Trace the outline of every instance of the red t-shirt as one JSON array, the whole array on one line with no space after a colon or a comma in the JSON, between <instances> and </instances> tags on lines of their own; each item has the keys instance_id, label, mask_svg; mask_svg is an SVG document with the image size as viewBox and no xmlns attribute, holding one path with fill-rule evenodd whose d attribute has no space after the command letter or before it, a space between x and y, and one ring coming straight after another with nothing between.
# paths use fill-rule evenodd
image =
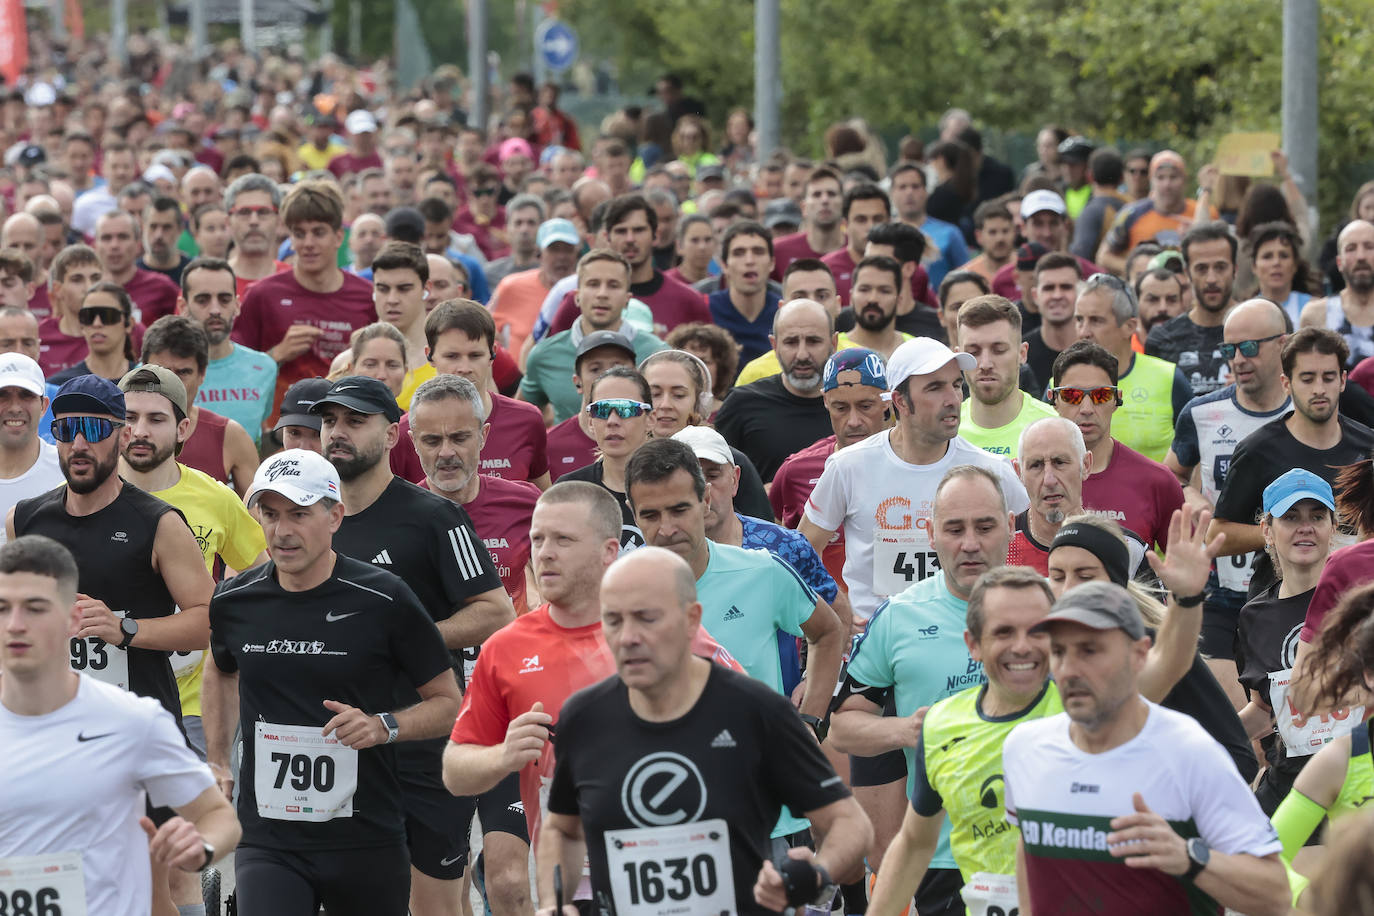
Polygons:
<instances>
[{"instance_id":1,"label":"red t-shirt","mask_svg":"<svg viewBox=\"0 0 1374 916\"><path fill-rule=\"evenodd\" d=\"M146 326L166 315L175 314L179 289L173 281L162 273L136 268L133 277L122 287L132 300L141 316L141 323Z\"/></svg>"},{"instance_id":2,"label":"red t-shirt","mask_svg":"<svg viewBox=\"0 0 1374 916\"><path fill-rule=\"evenodd\" d=\"M452 228L459 233L472 235L475 242L489 261L498 259L510 253L510 249L504 234L506 215L503 207L498 207L493 218L486 222L481 221L474 215L469 207L464 206L455 217Z\"/></svg>"},{"instance_id":3,"label":"red t-shirt","mask_svg":"<svg viewBox=\"0 0 1374 916\"><path fill-rule=\"evenodd\" d=\"M551 481L555 482L562 476L571 471L594 463L597 457L597 444L582 429L578 423L579 418L575 415L549 429L547 433L547 460Z\"/></svg>"},{"instance_id":4,"label":"red t-shirt","mask_svg":"<svg viewBox=\"0 0 1374 916\"><path fill-rule=\"evenodd\" d=\"M348 174L360 172L370 168L383 168L383 163L379 153L375 152L369 156L359 157L347 152L334 157L328 164L327 169L336 176L341 178Z\"/></svg>"},{"instance_id":5,"label":"red t-shirt","mask_svg":"<svg viewBox=\"0 0 1374 916\"><path fill-rule=\"evenodd\" d=\"M51 315L52 311L48 290L45 283L39 283L28 303L28 309L37 319L40 323Z\"/></svg>"},{"instance_id":6,"label":"red t-shirt","mask_svg":"<svg viewBox=\"0 0 1374 916\"><path fill-rule=\"evenodd\" d=\"M769 487L768 495L775 517L784 527L796 529L803 517L806 503L820 478L827 460L835 451L836 437L831 435L789 456L778 469ZM845 557L844 533L842 525L832 536L822 553L823 564L842 589L846 587L842 575Z\"/></svg>"},{"instance_id":7,"label":"red t-shirt","mask_svg":"<svg viewBox=\"0 0 1374 916\"><path fill-rule=\"evenodd\" d=\"M786 269L793 261L805 258L822 258L822 253L815 251L808 242L805 231L801 231L790 235L783 236L774 240L774 267L771 275L773 280L781 282Z\"/></svg>"},{"instance_id":8,"label":"red t-shirt","mask_svg":"<svg viewBox=\"0 0 1374 916\"><path fill-rule=\"evenodd\" d=\"M491 427L481 453L481 474L513 481L532 481L548 471L547 442L542 412L531 404L491 392L492 411L487 420ZM410 434L410 421L407 413L400 422L400 442L389 454L393 473L417 484L426 479Z\"/></svg>"},{"instance_id":9,"label":"red t-shirt","mask_svg":"<svg viewBox=\"0 0 1374 916\"><path fill-rule=\"evenodd\" d=\"M525 568L530 556L530 529L533 510L541 492L536 486L526 481L505 480L497 477L482 476L476 498L463 506L473 522L473 527L490 553L493 562L518 615L527 613Z\"/></svg>"},{"instance_id":10,"label":"red t-shirt","mask_svg":"<svg viewBox=\"0 0 1374 916\"><path fill-rule=\"evenodd\" d=\"M1150 547L1164 548L1167 544L1169 525L1173 512L1184 504L1182 489L1177 479L1167 468L1122 444L1115 441L1109 465L1100 472L1094 473L1084 482L1082 496L1085 509L1096 514L1107 515L1137 534Z\"/></svg>"},{"instance_id":11,"label":"red t-shirt","mask_svg":"<svg viewBox=\"0 0 1374 916\"><path fill-rule=\"evenodd\" d=\"M631 295L648 305L654 317L656 336L663 337L679 325L692 322L713 323L706 296L656 270L653 280L631 286ZM576 301L576 291L566 293L547 332L546 337L569 329L581 313Z\"/></svg>"},{"instance_id":12,"label":"red t-shirt","mask_svg":"<svg viewBox=\"0 0 1374 916\"><path fill-rule=\"evenodd\" d=\"M552 620L547 603L518 618L487 638L479 654L451 735L452 742L490 747L503 743L509 723L539 701L557 725L562 705L571 694L617 673L614 659L604 639L601 623L565 629ZM542 785L547 785L554 772L554 742L545 742L540 759L519 770L520 787L530 838L537 844L542 813ZM698 628L692 651L736 671L742 671L737 662L702 629Z\"/></svg>"},{"instance_id":13,"label":"red t-shirt","mask_svg":"<svg viewBox=\"0 0 1374 916\"><path fill-rule=\"evenodd\" d=\"M235 275L236 292L240 300L244 298L251 287L264 278L251 279ZM285 262L279 261L274 261L274 274L290 270L291 266Z\"/></svg>"},{"instance_id":14,"label":"red t-shirt","mask_svg":"<svg viewBox=\"0 0 1374 916\"><path fill-rule=\"evenodd\" d=\"M280 366L271 421L275 422L285 390L300 379L327 376L333 358L348 348L352 332L376 320L376 311L369 282L351 273L341 271L342 285L331 293L317 293L302 286L291 270L258 280L243 299L241 312L233 327L232 340L265 353L280 343L294 324L306 324L324 329L322 333L304 353Z\"/></svg>"},{"instance_id":15,"label":"red t-shirt","mask_svg":"<svg viewBox=\"0 0 1374 916\"><path fill-rule=\"evenodd\" d=\"M1330 555L1321 574L1309 604L1304 624L1300 634L1300 641L1311 643L1320 631L1325 617L1350 590L1374 580L1374 540L1367 540L1338 549Z\"/></svg>"},{"instance_id":16,"label":"red t-shirt","mask_svg":"<svg viewBox=\"0 0 1374 916\"><path fill-rule=\"evenodd\" d=\"M176 459L181 464L196 469L225 484L229 484L229 474L224 462L224 443L228 422L227 418L202 407L198 410L196 428L183 445L182 452Z\"/></svg>"},{"instance_id":17,"label":"red t-shirt","mask_svg":"<svg viewBox=\"0 0 1374 916\"><path fill-rule=\"evenodd\" d=\"M1374 397L1374 357L1367 357L1359 362L1349 373L1348 377L1349 381L1359 385Z\"/></svg>"},{"instance_id":18,"label":"red t-shirt","mask_svg":"<svg viewBox=\"0 0 1374 916\"><path fill-rule=\"evenodd\" d=\"M1048 577L1048 547L1034 540L1030 535L1026 527L1028 523L1026 513L1022 513L1016 520L1017 527L1008 549L1007 566L1026 566L1036 570L1040 575Z\"/></svg>"},{"instance_id":19,"label":"red t-shirt","mask_svg":"<svg viewBox=\"0 0 1374 916\"><path fill-rule=\"evenodd\" d=\"M834 276L838 300L844 305L849 305L853 279L852 275L856 265L847 246L822 256L821 260L830 268ZM937 307L939 302L930 288L928 273L923 265L917 264L910 280L910 284L913 301Z\"/></svg>"},{"instance_id":20,"label":"red t-shirt","mask_svg":"<svg viewBox=\"0 0 1374 916\"><path fill-rule=\"evenodd\" d=\"M46 378L82 362L89 353L85 338L79 335L70 336L61 331L58 316L51 315L39 323L40 353L38 362ZM146 328L139 322L130 327L136 361L140 353Z\"/></svg>"}]
</instances>

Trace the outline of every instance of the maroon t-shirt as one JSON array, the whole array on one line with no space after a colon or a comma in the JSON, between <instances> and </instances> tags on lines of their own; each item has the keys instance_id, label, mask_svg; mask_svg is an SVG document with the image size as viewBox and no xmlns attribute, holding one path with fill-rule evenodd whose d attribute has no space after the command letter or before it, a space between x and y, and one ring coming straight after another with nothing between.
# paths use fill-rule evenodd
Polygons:
<instances>
[{"instance_id":1,"label":"maroon t-shirt","mask_svg":"<svg viewBox=\"0 0 1374 916\"><path fill-rule=\"evenodd\" d=\"M491 427L481 453L480 474L521 482L534 480L548 471L545 428L542 413L534 405L492 392L492 410L487 420ZM426 478L410 433L410 421L407 413L400 422L400 441L390 454L390 462L393 473L417 484Z\"/></svg>"},{"instance_id":2,"label":"maroon t-shirt","mask_svg":"<svg viewBox=\"0 0 1374 916\"><path fill-rule=\"evenodd\" d=\"M852 275L856 265L847 247L833 251L820 258L831 270L835 280L837 296L843 305L849 305L853 279ZM938 308L938 300L930 288L928 273L923 265L917 264L910 280L910 284L913 301Z\"/></svg>"},{"instance_id":3,"label":"maroon t-shirt","mask_svg":"<svg viewBox=\"0 0 1374 916\"><path fill-rule=\"evenodd\" d=\"M52 309L47 287L45 283L39 283L28 303L28 309L37 319L40 323L51 315Z\"/></svg>"},{"instance_id":4,"label":"maroon t-shirt","mask_svg":"<svg viewBox=\"0 0 1374 916\"><path fill-rule=\"evenodd\" d=\"M368 156L359 157L347 152L341 154L333 158L328 164L327 169L339 178L348 174L360 172L370 168L383 168L383 163L379 153L375 152Z\"/></svg>"},{"instance_id":5,"label":"maroon t-shirt","mask_svg":"<svg viewBox=\"0 0 1374 916\"><path fill-rule=\"evenodd\" d=\"M644 283L631 285L631 295L649 306L655 321L654 335L662 338L679 325L692 322L713 323L706 297L684 284L656 270L654 278ZM581 313L576 301L576 291L565 294L545 337L570 329Z\"/></svg>"},{"instance_id":6,"label":"maroon t-shirt","mask_svg":"<svg viewBox=\"0 0 1374 916\"><path fill-rule=\"evenodd\" d=\"M179 290L176 284L165 275L157 272L136 268L134 275L123 287L132 300L141 316L141 323L146 326L166 315L175 314Z\"/></svg>"},{"instance_id":7,"label":"maroon t-shirt","mask_svg":"<svg viewBox=\"0 0 1374 916\"><path fill-rule=\"evenodd\" d=\"M38 361L45 377L50 377L79 363L87 357L88 349L85 338L81 335L69 336L61 331L58 316L51 315L39 323L40 352ZM142 343L146 328L140 322L131 326L131 334L136 360L141 351Z\"/></svg>"},{"instance_id":8,"label":"maroon t-shirt","mask_svg":"<svg viewBox=\"0 0 1374 916\"><path fill-rule=\"evenodd\" d=\"M475 242L489 261L503 257L510 253L509 245L504 239L505 209L498 206L494 217L488 222L480 222L468 207L464 206L455 217L452 228L459 233L472 235Z\"/></svg>"},{"instance_id":9,"label":"maroon t-shirt","mask_svg":"<svg viewBox=\"0 0 1374 916\"><path fill-rule=\"evenodd\" d=\"M1355 366L1348 376L1349 381L1359 385L1374 397L1374 357L1367 357Z\"/></svg>"},{"instance_id":10,"label":"maroon t-shirt","mask_svg":"<svg viewBox=\"0 0 1374 916\"><path fill-rule=\"evenodd\" d=\"M1338 549L1330 555L1321 574L1308 606L1305 621L1300 634L1301 641L1311 643L1320 631L1325 617L1350 590L1374 580L1374 540L1367 540Z\"/></svg>"},{"instance_id":11,"label":"maroon t-shirt","mask_svg":"<svg viewBox=\"0 0 1374 916\"><path fill-rule=\"evenodd\" d=\"M827 460L835 451L836 437L831 435L789 456L778 469L769 487L768 496L775 517L785 528L797 529L803 516L806 503L820 478ZM823 564L842 589L846 587L842 575L845 558L844 534L842 526L832 536L822 553Z\"/></svg>"},{"instance_id":12,"label":"maroon t-shirt","mask_svg":"<svg viewBox=\"0 0 1374 916\"><path fill-rule=\"evenodd\" d=\"M401 417L399 428L399 441L389 454L389 461L393 474L416 484L422 484L426 477L410 434L410 423L408 413Z\"/></svg>"},{"instance_id":13,"label":"maroon t-shirt","mask_svg":"<svg viewBox=\"0 0 1374 916\"><path fill-rule=\"evenodd\" d=\"M505 589L512 599L517 615L527 612L525 568L530 556L530 530L533 510L541 492L535 485L526 481L515 481L483 476L480 482L476 498L463 506L471 519L474 529L488 550Z\"/></svg>"},{"instance_id":14,"label":"maroon t-shirt","mask_svg":"<svg viewBox=\"0 0 1374 916\"><path fill-rule=\"evenodd\" d=\"M275 422L285 390L300 379L327 376L333 358L348 348L352 332L376 320L376 311L369 282L351 273L343 272L341 288L329 293L317 293L302 286L291 270L258 280L243 300L241 312L233 327L232 340L265 353L280 343L294 324L306 324L324 329L322 333L304 353L280 366L271 421Z\"/></svg>"},{"instance_id":15,"label":"maroon t-shirt","mask_svg":"<svg viewBox=\"0 0 1374 916\"><path fill-rule=\"evenodd\" d=\"M773 248L775 264L771 275L774 280L781 282L786 269L793 261L805 258L820 258L822 253L815 251L808 243L805 230L775 239Z\"/></svg>"},{"instance_id":16,"label":"maroon t-shirt","mask_svg":"<svg viewBox=\"0 0 1374 916\"><path fill-rule=\"evenodd\" d=\"M1107 515L1137 534L1151 547L1166 547L1171 514L1183 505L1183 491L1171 470L1118 442L1114 443L1110 464L1101 471L1093 474L1084 482L1082 497L1085 509L1096 514Z\"/></svg>"},{"instance_id":17,"label":"maroon t-shirt","mask_svg":"<svg viewBox=\"0 0 1374 916\"><path fill-rule=\"evenodd\" d=\"M182 464L200 471L225 484L230 483L228 471L224 464L224 443L228 419L205 408L199 408L195 430L184 444L176 460Z\"/></svg>"},{"instance_id":18,"label":"maroon t-shirt","mask_svg":"<svg viewBox=\"0 0 1374 916\"><path fill-rule=\"evenodd\" d=\"M578 468L594 463L597 457L596 444L581 428L578 422L578 416L575 415L547 430L547 444L548 466L551 480L555 482L563 475Z\"/></svg>"}]
</instances>

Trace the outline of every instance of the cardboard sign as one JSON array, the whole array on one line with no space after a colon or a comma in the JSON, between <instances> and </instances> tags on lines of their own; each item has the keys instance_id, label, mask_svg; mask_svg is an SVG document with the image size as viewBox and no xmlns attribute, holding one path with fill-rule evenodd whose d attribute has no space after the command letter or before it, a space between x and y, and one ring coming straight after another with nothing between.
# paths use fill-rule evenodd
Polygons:
<instances>
[{"instance_id":1,"label":"cardboard sign","mask_svg":"<svg viewBox=\"0 0 1374 916\"><path fill-rule=\"evenodd\" d=\"M1259 132L1255 133L1229 133L1222 138L1218 147L1215 162L1221 175L1243 176L1261 178L1273 177L1274 170L1270 152L1280 148L1281 139L1278 133Z\"/></svg>"}]
</instances>

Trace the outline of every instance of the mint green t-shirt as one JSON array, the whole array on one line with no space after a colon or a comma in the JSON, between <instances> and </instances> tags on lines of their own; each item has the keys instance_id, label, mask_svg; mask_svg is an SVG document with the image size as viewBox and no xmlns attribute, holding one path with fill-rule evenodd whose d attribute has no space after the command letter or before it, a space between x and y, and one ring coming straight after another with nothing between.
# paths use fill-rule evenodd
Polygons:
<instances>
[{"instance_id":1,"label":"mint green t-shirt","mask_svg":"<svg viewBox=\"0 0 1374 916\"><path fill-rule=\"evenodd\" d=\"M897 715L905 717L924 707L984 682L983 665L971 658L963 639L968 603L949 591L944 573L921 580L879 606L853 647L845 678L865 687L893 688ZM950 823L947 818L941 829L939 844L930 864L932 868L957 868L949 844ZM913 793L915 748L903 748L908 767L907 796Z\"/></svg>"},{"instance_id":2,"label":"mint green t-shirt","mask_svg":"<svg viewBox=\"0 0 1374 916\"><path fill-rule=\"evenodd\" d=\"M577 414L581 406L581 396L573 383L576 348L582 337L578 327L574 327L541 340L531 351L527 360L525 374L520 386L520 398L539 407L549 403L553 406L556 422L561 422ZM667 346L651 333L637 330L631 342L635 350L635 364Z\"/></svg>"},{"instance_id":3,"label":"mint green t-shirt","mask_svg":"<svg viewBox=\"0 0 1374 916\"><path fill-rule=\"evenodd\" d=\"M208 362L205 379L196 394L196 404L238 422L245 428L256 443L260 441L263 424L272 412L278 368L273 357L236 343L229 356Z\"/></svg>"},{"instance_id":4,"label":"mint green t-shirt","mask_svg":"<svg viewBox=\"0 0 1374 916\"><path fill-rule=\"evenodd\" d=\"M1022 406L1016 417L1009 423L1001 427L990 429L975 425L971 417L972 395L962 403L959 434L970 443L990 453L1008 460L1016 458L1020 435L1026 426L1042 418L1059 416L1054 408L1021 391Z\"/></svg>"}]
</instances>

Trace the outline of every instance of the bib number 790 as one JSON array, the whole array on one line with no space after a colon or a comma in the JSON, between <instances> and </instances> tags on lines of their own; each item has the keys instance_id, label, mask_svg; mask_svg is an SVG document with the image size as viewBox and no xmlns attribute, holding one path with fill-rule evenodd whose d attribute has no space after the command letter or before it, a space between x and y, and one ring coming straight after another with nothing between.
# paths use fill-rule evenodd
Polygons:
<instances>
[{"instance_id":1,"label":"bib number 790","mask_svg":"<svg viewBox=\"0 0 1374 916\"><path fill-rule=\"evenodd\" d=\"M275 790L283 788L289 772L291 787L297 791L314 790L320 792L327 792L333 789L335 778L335 762L330 756L321 756L313 758L307 754L293 754L274 751L271 755L271 762L279 766L274 783Z\"/></svg>"}]
</instances>

